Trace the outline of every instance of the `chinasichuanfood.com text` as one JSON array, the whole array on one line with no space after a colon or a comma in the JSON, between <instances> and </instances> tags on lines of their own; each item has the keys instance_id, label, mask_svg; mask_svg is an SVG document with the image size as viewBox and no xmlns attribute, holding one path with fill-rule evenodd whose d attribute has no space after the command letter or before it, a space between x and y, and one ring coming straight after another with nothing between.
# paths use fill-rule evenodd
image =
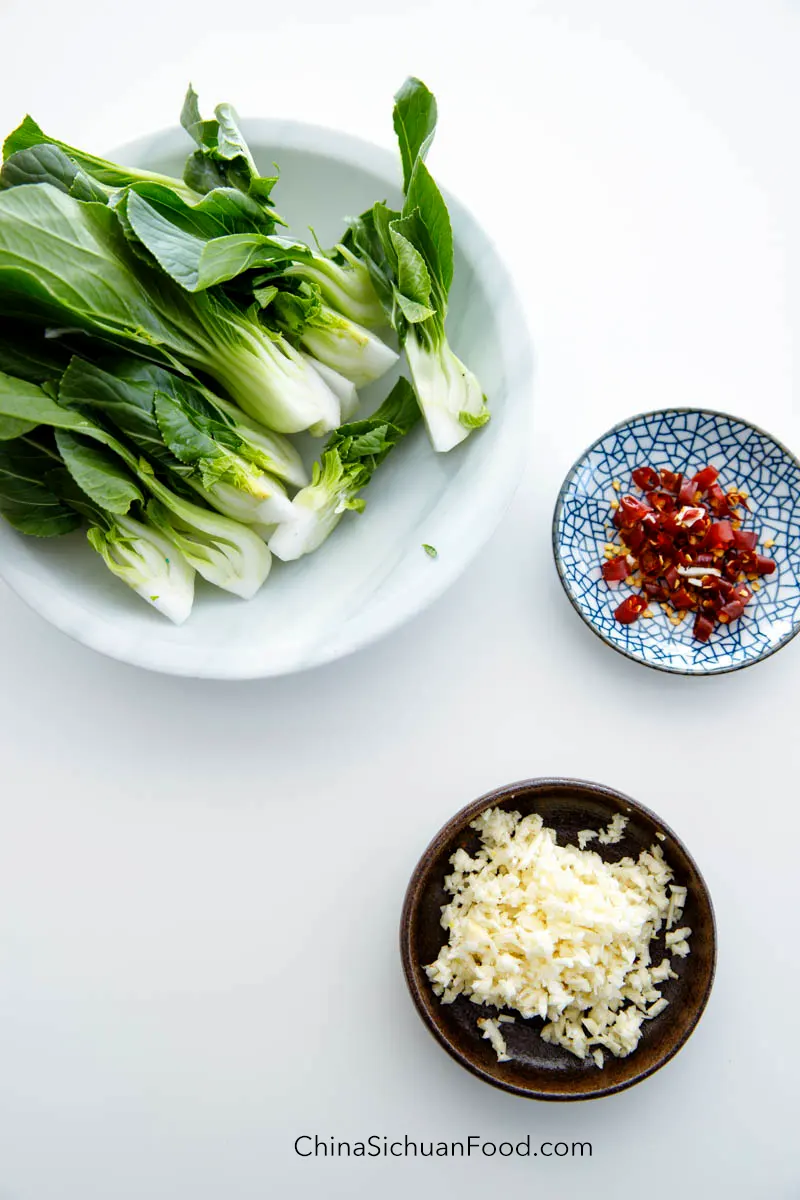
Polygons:
<instances>
[{"instance_id":1,"label":"chinasichuanfood.com text","mask_svg":"<svg viewBox=\"0 0 800 1200\"><path fill-rule=\"evenodd\" d=\"M492 1141L472 1134L460 1140L449 1141L428 1139L394 1138L382 1135L371 1135L362 1140L340 1140L332 1136L321 1136L313 1134L301 1134L294 1141L294 1152L300 1158L402 1158L539 1157L592 1157L592 1146L590 1142L547 1141L539 1144L533 1142L530 1135L519 1141Z\"/></svg>"}]
</instances>

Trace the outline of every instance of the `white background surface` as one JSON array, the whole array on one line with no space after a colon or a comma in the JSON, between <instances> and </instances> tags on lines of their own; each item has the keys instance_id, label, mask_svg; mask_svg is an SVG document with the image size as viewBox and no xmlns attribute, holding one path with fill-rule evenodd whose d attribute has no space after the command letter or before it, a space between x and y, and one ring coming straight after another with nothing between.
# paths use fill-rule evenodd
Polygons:
<instances>
[{"instance_id":1,"label":"white background surface","mask_svg":"<svg viewBox=\"0 0 800 1200\"><path fill-rule=\"evenodd\" d=\"M173 121L189 76L207 105L227 97L246 115L284 115L326 123L391 144L391 92L412 71L437 91L442 121L430 165L489 227L515 272L537 341L536 425L527 477L511 512L487 550L446 598L401 633L345 662L299 677L260 684L216 685L151 676L105 661L54 633L6 591L0 592L0 1198L10 1200L258 1200L263 1197L431 1197L508 1186L607 1200L634 1186L652 1196L791 1199L800 1195L796 1126L797 707L800 642L752 670L705 681L656 675L620 658L591 636L563 598L549 554L549 524L558 483L583 446L622 416L668 403L713 405L758 421L796 449L800 441L793 363L798 353L800 5L769 0L631 0L414 4L327 3L58 4L0 3L0 127L11 128L27 109L51 132L98 150ZM705 873L717 906L721 963L706 1018L677 1060L635 1090L585 1106L541 1106L498 1093L461 1071L428 1037L405 995L395 944L404 884L428 838L462 804L504 781L552 772L603 780L654 806L687 842ZM298 1160L291 1145L300 1133L328 1135L593 1141L592 1160L450 1161Z\"/></svg>"}]
</instances>

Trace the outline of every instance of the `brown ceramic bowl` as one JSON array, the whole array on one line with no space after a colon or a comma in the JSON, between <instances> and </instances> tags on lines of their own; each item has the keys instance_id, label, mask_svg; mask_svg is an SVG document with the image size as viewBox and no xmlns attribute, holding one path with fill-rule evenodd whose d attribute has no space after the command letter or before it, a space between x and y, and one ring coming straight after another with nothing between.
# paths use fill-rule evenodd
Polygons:
<instances>
[{"instance_id":1,"label":"brown ceramic bowl","mask_svg":"<svg viewBox=\"0 0 800 1200\"><path fill-rule=\"evenodd\" d=\"M711 897L698 868L682 842L654 813L623 794L594 783L563 779L538 779L514 784L489 793L463 809L439 831L420 860L408 886L401 921L401 953L406 980L418 1012L432 1034L454 1059L484 1081L519 1095L542 1100L583 1100L612 1094L640 1082L670 1060L687 1041L704 1011L713 983L716 961L716 933ZM451 855L461 846L474 853L480 841L468 825L484 809L494 806L527 814L537 811L564 843L575 841L578 830L604 827L617 812L629 818L623 839L615 845L590 844L609 861L637 855L656 841L656 834L678 882L689 889L682 922L692 928L690 956L673 961L679 977L659 987L670 1006L655 1019L645 1022L640 1043L630 1056L618 1059L606 1053L604 1068L598 1068L591 1059L581 1061L564 1049L544 1042L538 1032L544 1022L534 1018L502 1026L511 1061L501 1063L475 1023L479 1017L496 1015L497 1009L477 1006L463 997L445 1006L434 994L423 967L435 960L447 937L440 924L441 908L450 900L443 886ZM654 943L653 959L660 962L664 930Z\"/></svg>"}]
</instances>

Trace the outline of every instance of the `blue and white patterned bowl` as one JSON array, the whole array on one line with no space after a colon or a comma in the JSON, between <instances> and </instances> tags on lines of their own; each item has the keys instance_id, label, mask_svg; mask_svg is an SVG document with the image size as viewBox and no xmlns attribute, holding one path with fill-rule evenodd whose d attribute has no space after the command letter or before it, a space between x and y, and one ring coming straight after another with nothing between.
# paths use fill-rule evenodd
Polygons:
<instances>
[{"instance_id":1,"label":"blue and white patterned bowl","mask_svg":"<svg viewBox=\"0 0 800 1200\"><path fill-rule=\"evenodd\" d=\"M800 630L800 462L774 438L751 424L724 414L694 409L671 409L636 416L614 427L590 447L569 473L561 489L554 516L553 543L556 564L567 595L582 618L610 647L647 666L675 673L700 675L731 671L763 659L782 647ZM631 489L632 469L644 464L691 474L708 464L717 467L724 487L741 487L749 492L751 511L743 526L759 530L759 545L772 537L775 545L767 552L776 560L777 572L760 580L762 586L738 622L716 628L707 644L694 640L690 618L675 627L658 604L651 607L655 617L624 626L614 619L614 609L632 589L623 584L610 587L601 577L605 543L614 540L611 503L617 494L611 482L620 481L623 493Z\"/></svg>"}]
</instances>

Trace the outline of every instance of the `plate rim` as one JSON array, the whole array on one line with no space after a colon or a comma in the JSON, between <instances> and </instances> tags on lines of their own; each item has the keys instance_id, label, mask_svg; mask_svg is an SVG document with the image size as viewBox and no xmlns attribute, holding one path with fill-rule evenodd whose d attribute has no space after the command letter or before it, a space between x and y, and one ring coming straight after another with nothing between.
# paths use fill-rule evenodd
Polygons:
<instances>
[{"instance_id":1,"label":"plate rim","mask_svg":"<svg viewBox=\"0 0 800 1200\"><path fill-rule=\"evenodd\" d=\"M771 657L793 640L800 632L800 616L796 617L790 630L777 642L757 655L728 666L679 667L651 661L618 645L595 625L572 593L568 584L568 576L561 553L558 532L565 499L574 479L585 460L609 435L619 432L638 420L663 415L669 416L691 414L723 419L748 428L775 444L783 455L795 464L800 474L800 459L779 439L756 423L722 410L690 406L670 406L666 408L641 411L611 426L585 449L573 463L559 489L554 510L551 529L551 542L554 561L563 590L573 608L595 636L611 649L625 658L649 669L675 675L699 678L727 674L751 667Z\"/></svg>"},{"instance_id":2,"label":"plate rim","mask_svg":"<svg viewBox=\"0 0 800 1200\"><path fill-rule=\"evenodd\" d=\"M561 776L525 778L493 789L463 807L444 823L425 848L413 871L405 892L400 919L399 946L404 979L415 1008L427 1031L456 1062L485 1083L524 1099L556 1103L576 1103L599 1099L625 1091L651 1076L672 1060L687 1043L703 1017L714 986L718 961L718 929L712 896L704 876L686 843L659 814L629 795L607 785L584 779ZM521 1087L503 1080L461 1053L443 1034L431 1019L417 983L411 949L413 921L419 904L419 891L432 861L447 843L477 816L498 801L513 800L516 791L532 795L546 790L582 791L596 798L612 798L657 823L661 831L679 847L694 871L709 912L711 939L711 957L707 977L694 1019L684 1033L664 1055L631 1078L588 1093L556 1093Z\"/></svg>"}]
</instances>

